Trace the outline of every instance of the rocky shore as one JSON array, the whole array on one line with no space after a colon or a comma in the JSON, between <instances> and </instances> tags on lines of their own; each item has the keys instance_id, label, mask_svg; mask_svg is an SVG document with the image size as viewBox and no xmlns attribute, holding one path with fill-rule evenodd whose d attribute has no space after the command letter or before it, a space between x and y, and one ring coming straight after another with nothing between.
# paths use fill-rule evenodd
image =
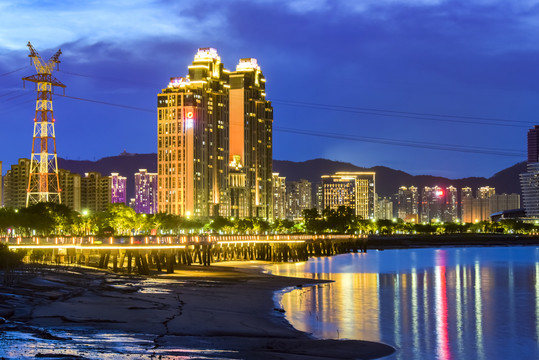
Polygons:
<instances>
[{"instance_id":1,"label":"rocky shore","mask_svg":"<svg viewBox=\"0 0 539 360\"><path fill-rule=\"evenodd\" d=\"M13 286L0 288L0 331L2 338L0 345L0 358L124 359L174 359L178 358L201 359L369 359L390 355L395 349L385 344L353 340L319 340L295 329L285 320L283 310L275 305L273 299L274 293L285 288L307 286L317 280L276 276L261 273L260 264L236 263L224 266L214 265L207 267L192 266L181 269L170 275L160 273L145 277L123 275L77 267L38 268L19 274Z\"/></svg>"}]
</instances>

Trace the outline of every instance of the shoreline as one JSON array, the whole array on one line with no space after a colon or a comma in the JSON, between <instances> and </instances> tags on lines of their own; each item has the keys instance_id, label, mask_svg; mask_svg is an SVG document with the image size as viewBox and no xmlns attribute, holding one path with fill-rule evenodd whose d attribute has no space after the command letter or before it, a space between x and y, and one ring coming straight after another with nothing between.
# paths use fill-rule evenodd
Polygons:
<instances>
[{"instance_id":1,"label":"shoreline","mask_svg":"<svg viewBox=\"0 0 539 360\"><path fill-rule=\"evenodd\" d=\"M58 331L78 329L91 331L139 335L147 341L138 355L170 357L189 354L194 355L204 351L214 354L207 358L245 359L370 359L388 356L395 351L391 346L380 343L356 340L322 340L295 329L285 318L283 309L275 308L274 295L287 288L301 287L326 282L312 279L279 276L262 273L262 262L250 263L242 262L208 267L194 266L179 266L174 274L156 274L149 276L124 275L82 267L64 267L59 271L52 269L41 269L41 274L27 275L10 288L0 287L0 315L9 320L0 325L0 331L5 333L14 332L31 333L34 337L64 344L52 349L34 345L30 358L72 355L79 359L100 358L99 354L68 348L71 340L57 335ZM0 355L17 358L17 348L0 345ZM112 352L121 358L128 354L123 350Z\"/></svg>"},{"instance_id":2,"label":"shoreline","mask_svg":"<svg viewBox=\"0 0 539 360\"><path fill-rule=\"evenodd\" d=\"M429 235L414 235L369 235L368 240L368 250L400 249L425 248L452 247L463 247L478 246L482 247L505 246L526 246L539 245L539 236L535 235L488 234L451 234Z\"/></svg>"}]
</instances>

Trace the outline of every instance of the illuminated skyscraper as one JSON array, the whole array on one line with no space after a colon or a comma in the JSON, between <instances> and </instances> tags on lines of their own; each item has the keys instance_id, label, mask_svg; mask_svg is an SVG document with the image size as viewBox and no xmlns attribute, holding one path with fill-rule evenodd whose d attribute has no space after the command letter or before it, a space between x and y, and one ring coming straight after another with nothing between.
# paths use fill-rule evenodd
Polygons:
<instances>
[{"instance_id":1,"label":"illuminated skyscraper","mask_svg":"<svg viewBox=\"0 0 539 360\"><path fill-rule=\"evenodd\" d=\"M286 177L279 176L279 173L273 173L272 176L273 198L273 214L272 219L286 219Z\"/></svg>"},{"instance_id":2,"label":"illuminated skyscraper","mask_svg":"<svg viewBox=\"0 0 539 360\"><path fill-rule=\"evenodd\" d=\"M192 64L188 67L189 75L185 78L172 78L169 84L158 96L158 211L181 215L191 215L203 217L221 215L226 217L229 213L229 196L227 187L229 152L229 118L228 101L229 87L228 83L229 71L225 69L216 50L212 48L200 48L197 53Z\"/></svg>"},{"instance_id":3,"label":"illuminated skyscraper","mask_svg":"<svg viewBox=\"0 0 539 360\"><path fill-rule=\"evenodd\" d=\"M398 193L398 200L397 204L398 208L398 218L402 219L408 222L419 222L418 214L419 214L418 208L419 198L417 187L413 186L408 187L400 186Z\"/></svg>"},{"instance_id":4,"label":"illuminated skyscraper","mask_svg":"<svg viewBox=\"0 0 539 360\"><path fill-rule=\"evenodd\" d=\"M137 213L148 214L153 214L157 213L157 185L158 175L155 173L148 173L146 169L140 169L138 173L135 173L135 194L134 209Z\"/></svg>"},{"instance_id":5,"label":"illuminated skyscraper","mask_svg":"<svg viewBox=\"0 0 539 360\"><path fill-rule=\"evenodd\" d=\"M456 222L458 219L458 202L457 198L458 194L456 188L452 186L448 186L445 190L445 202L443 210L442 219L445 222Z\"/></svg>"},{"instance_id":6,"label":"illuminated skyscraper","mask_svg":"<svg viewBox=\"0 0 539 360\"><path fill-rule=\"evenodd\" d=\"M528 144L528 157L527 162L530 163L535 163L539 162L539 125L535 125L533 129L529 129L527 136Z\"/></svg>"},{"instance_id":7,"label":"illuminated skyscraper","mask_svg":"<svg viewBox=\"0 0 539 360\"><path fill-rule=\"evenodd\" d=\"M231 170L230 183L234 184L236 196L231 197L233 209L239 209L233 215L243 217L255 217L268 218L272 217L272 135L273 109L270 102L266 100L265 85L266 81L256 59L252 58L240 59L235 72L230 73L230 148L229 159ZM240 184L244 187L244 191L240 192Z\"/></svg>"},{"instance_id":8,"label":"illuminated skyscraper","mask_svg":"<svg viewBox=\"0 0 539 360\"><path fill-rule=\"evenodd\" d=\"M520 180L522 192L522 198L523 206L525 210L526 216L538 218L539 216L539 125L537 125L528 131L528 149L527 172L520 175Z\"/></svg>"},{"instance_id":9,"label":"illuminated skyscraper","mask_svg":"<svg viewBox=\"0 0 539 360\"><path fill-rule=\"evenodd\" d=\"M0 207L4 206L3 205L3 186L2 165L2 161L0 161Z\"/></svg>"},{"instance_id":10,"label":"illuminated skyscraper","mask_svg":"<svg viewBox=\"0 0 539 360\"><path fill-rule=\"evenodd\" d=\"M117 173L111 173L111 176L108 177L109 181L110 197L110 203L121 203L126 204L126 177L121 176Z\"/></svg>"},{"instance_id":11,"label":"illuminated skyscraper","mask_svg":"<svg viewBox=\"0 0 539 360\"><path fill-rule=\"evenodd\" d=\"M322 178L324 202L324 208L336 209L340 206L351 207L354 211L356 216L360 216L363 219L375 219L375 172L338 172L334 175L323 175Z\"/></svg>"},{"instance_id":12,"label":"illuminated skyscraper","mask_svg":"<svg viewBox=\"0 0 539 360\"><path fill-rule=\"evenodd\" d=\"M298 219L303 217L303 210L310 209L312 208L312 184L308 181L304 179L299 180L301 181L291 181L286 183L287 211L287 218L291 220Z\"/></svg>"},{"instance_id":13,"label":"illuminated skyscraper","mask_svg":"<svg viewBox=\"0 0 539 360\"><path fill-rule=\"evenodd\" d=\"M421 222L428 223L433 221L438 222L442 221L442 217L443 209L445 202L445 194L442 188L437 186L432 187L424 186L421 196Z\"/></svg>"}]
</instances>

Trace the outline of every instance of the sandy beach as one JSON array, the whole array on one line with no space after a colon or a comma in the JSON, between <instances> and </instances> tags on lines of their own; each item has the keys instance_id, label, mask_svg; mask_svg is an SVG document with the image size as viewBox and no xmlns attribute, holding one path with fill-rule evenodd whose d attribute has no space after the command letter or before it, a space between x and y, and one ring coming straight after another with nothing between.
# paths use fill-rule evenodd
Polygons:
<instances>
[{"instance_id":1,"label":"sandy beach","mask_svg":"<svg viewBox=\"0 0 539 360\"><path fill-rule=\"evenodd\" d=\"M372 359L389 355L395 350L388 345L358 340L319 340L295 329L286 321L282 309L275 306L273 298L275 292L286 288L309 286L317 281L309 279L273 276L262 272L260 263L255 264L243 262L208 267L194 266L180 268L170 275L161 273L146 277L118 274L77 267L39 268L33 273L26 273L19 276L13 286L0 288L0 317L7 319L0 327L1 337L0 356L8 359L23 358L120 359L124 358L201 359ZM99 346L92 343L98 340Z\"/></svg>"}]
</instances>

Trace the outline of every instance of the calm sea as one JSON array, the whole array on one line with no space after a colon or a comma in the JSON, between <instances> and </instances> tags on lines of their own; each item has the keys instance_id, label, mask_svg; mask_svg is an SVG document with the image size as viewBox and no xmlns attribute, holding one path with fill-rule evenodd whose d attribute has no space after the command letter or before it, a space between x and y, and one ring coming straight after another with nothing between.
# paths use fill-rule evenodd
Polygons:
<instances>
[{"instance_id":1,"label":"calm sea","mask_svg":"<svg viewBox=\"0 0 539 360\"><path fill-rule=\"evenodd\" d=\"M332 280L336 282L284 293L281 299L288 320L297 328L321 338L343 338L376 341L394 346L398 351L387 359L539 359L539 247L466 247L458 248L390 250L316 258L304 263L275 265L270 268L273 274Z\"/></svg>"}]
</instances>

